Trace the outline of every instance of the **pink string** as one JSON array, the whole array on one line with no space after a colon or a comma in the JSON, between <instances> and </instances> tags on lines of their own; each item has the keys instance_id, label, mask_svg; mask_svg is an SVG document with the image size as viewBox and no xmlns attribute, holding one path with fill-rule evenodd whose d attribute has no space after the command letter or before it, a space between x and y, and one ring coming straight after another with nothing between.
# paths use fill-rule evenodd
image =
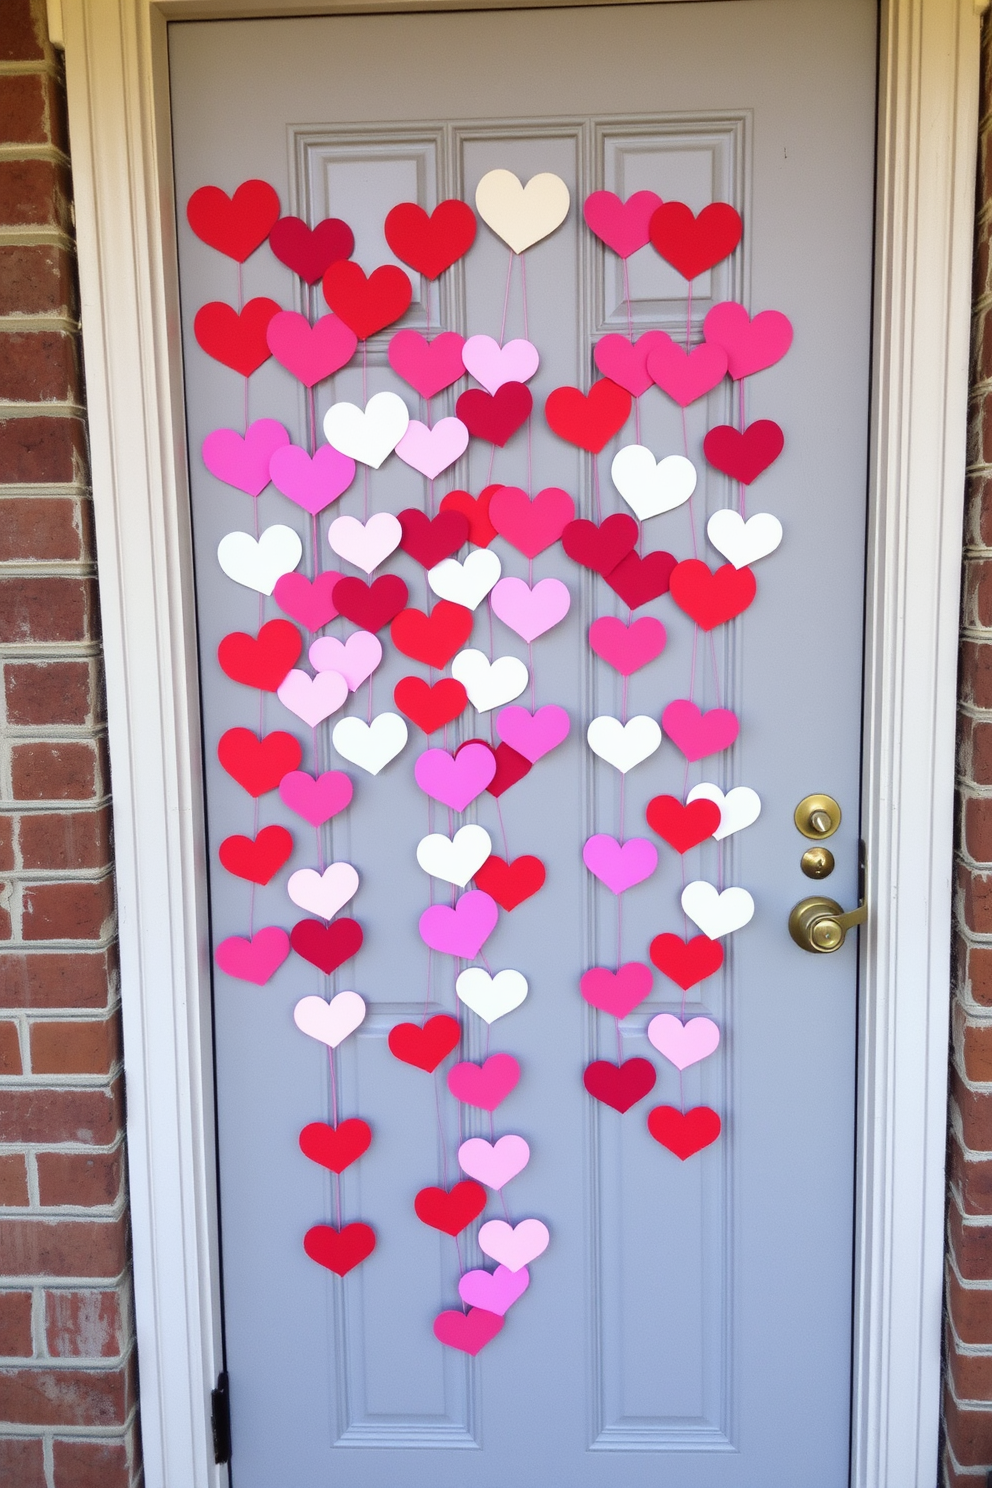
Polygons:
<instances>
[{"instance_id":1,"label":"pink string","mask_svg":"<svg viewBox=\"0 0 992 1488\"><path fill-rule=\"evenodd\" d=\"M504 340L508 309L513 263L515 255L513 250L510 248L502 315L500 333L500 346L502 347Z\"/></svg>"}]
</instances>

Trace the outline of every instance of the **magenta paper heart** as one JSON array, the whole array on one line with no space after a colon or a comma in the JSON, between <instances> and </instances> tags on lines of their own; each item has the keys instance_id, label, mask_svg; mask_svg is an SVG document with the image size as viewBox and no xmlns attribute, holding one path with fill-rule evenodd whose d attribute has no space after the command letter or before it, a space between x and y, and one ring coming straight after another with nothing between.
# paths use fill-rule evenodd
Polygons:
<instances>
[{"instance_id":1,"label":"magenta paper heart","mask_svg":"<svg viewBox=\"0 0 992 1488\"><path fill-rule=\"evenodd\" d=\"M653 347L647 358L647 369L653 381L677 403L684 408L713 389L727 373L727 357L722 347L704 343L687 352L665 334L664 340Z\"/></svg>"},{"instance_id":2,"label":"magenta paper heart","mask_svg":"<svg viewBox=\"0 0 992 1488\"><path fill-rule=\"evenodd\" d=\"M524 1266L514 1273L505 1266L499 1264L493 1274L481 1269L469 1271L461 1277L458 1288L460 1297L470 1307L481 1308L502 1318L513 1303L526 1291L530 1281L528 1269Z\"/></svg>"},{"instance_id":3,"label":"magenta paper heart","mask_svg":"<svg viewBox=\"0 0 992 1488\"><path fill-rule=\"evenodd\" d=\"M501 740L533 764L566 739L570 729L570 721L566 710L556 704L542 705L534 714L521 705L511 705L500 710L496 718L496 728Z\"/></svg>"},{"instance_id":4,"label":"magenta paper heart","mask_svg":"<svg viewBox=\"0 0 992 1488\"><path fill-rule=\"evenodd\" d=\"M508 577L499 580L490 594L490 604L495 614L516 633L529 643L546 632L565 617L570 607L570 596L567 586L558 579L548 578L541 580L531 588L523 579Z\"/></svg>"},{"instance_id":5,"label":"magenta paper heart","mask_svg":"<svg viewBox=\"0 0 992 1488\"><path fill-rule=\"evenodd\" d=\"M471 1138L462 1143L458 1150L459 1164L465 1173L493 1189L499 1190L526 1167L530 1157L530 1148L525 1139L517 1135L505 1135L493 1143L481 1138Z\"/></svg>"},{"instance_id":6,"label":"magenta paper heart","mask_svg":"<svg viewBox=\"0 0 992 1488\"><path fill-rule=\"evenodd\" d=\"M652 1018L647 1027L648 1038L653 1047L681 1071L709 1056L719 1046L720 1032L717 1024L707 1017L694 1017L684 1024L680 1019L671 1014L663 1013Z\"/></svg>"},{"instance_id":7,"label":"magenta paper heart","mask_svg":"<svg viewBox=\"0 0 992 1488\"><path fill-rule=\"evenodd\" d=\"M311 327L306 317L296 312L280 310L268 323L266 334L268 347L276 359L307 387L311 387L347 364L357 349L357 338L354 332L334 314L324 315Z\"/></svg>"},{"instance_id":8,"label":"magenta paper heart","mask_svg":"<svg viewBox=\"0 0 992 1488\"><path fill-rule=\"evenodd\" d=\"M739 723L732 710L721 708L712 709L703 714L697 705L688 700L682 699L671 702L665 709L661 720L664 731L688 759L693 762L730 747L738 737Z\"/></svg>"},{"instance_id":9,"label":"magenta paper heart","mask_svg":"<svg viewBox=\"0 0 992 1488\"><path fill-rule=\"evenodd\" d=\"M430 907L420 916L419 927L421 938L431 949L467 960L473 960L495 927L498 919L498 908L491 896L479 890L471 890L462 894L453 907L438 904Z\"/></svg>"},{"instance_id":10,"label":"magenta paper heart","mask_svg":"<svg viewBox=\"0 0 992 1488\"><path fill-rule=\"evenodd\" d=\"M456 755L439 748L428 749L419 756L415 764L414 773L417 784L428 796L459 812L484 791L495 775L497 766L494 752L487 746L477 742L470 742L460 749Z\"/></svg>"},{"instance_id":11,"label":"magenta paper heart","mask_svg":"<svg viewBox=\"0 0 992 1488\"><path fill-rule=\"evenodd\" d=\"M290 444L289 433L277 420L262 418L249 425L243 438L236 430L225 428L212 431L203 441L202 458L208 471L222 481L252 496L258 496L270 482L270 465L273 454L279 447Z\"/></svg>"},{"instance_id":12,"label":"magenta paper heart","mask_svg":"<svg viewBox=\"0 0 992 1488\"><path fill-rule=\"evenodd\" d=\"M588 839L583 848L583 860L588 869L617 896L651 876L657 867L658 855L654 845L646 839L632 838L622 844L614 837L604 834L595 834Z\"/></svg>"},{"instance_id":13,"label":"magenta paper heart","mask_svg":"<svg viewBox=\"0 0 992 1488\"><path fill-rule=\"evenodd\" d=\"M580 979L581 995L587 1003L618 1018L625 1017L648 996L652 989L653 979L650 967L637 961L623 964L615 973L606 968L598 967L587 970Z\"/></svg>"},{"instance_id":14,"label":"magenta paper heart","mask_svg":"<svg viewBox=\"0 0 992 1488\"><path fill-rule=\"evenodd\" d=\"M348 806L353 798L353 787L350 778L341 771L327 771L315 778L304 771L292 771L284 775L279 785L279 795L285 805L314 826L321 826Z\"/></svg>"},{"instance_id":15,"label":"magenta paper heart","mask_svg":"<svg viewBox=\"0 0 992 1488\"><path fill-rule=\"evenodd\" d=\"M289 955L290 945L288 934L279 927L267 927L257 931L251 939L233 936L222 941L215 949L215 959L218 966L229 976L261 986L265 984Z\"/></svg>"},{"instance_id":16,"label":"magenta paper heart","mask_svg":"<svg viewBox=\"0 0 992 1488\"><path fill-rule=\"evenodd\" d=\"M650 190L637 191L624 202L614 192L602 190L592 193L584 203L583 214L588 227L621 258L625 259L648 243L650 219L663 200Z\"/></svg>"},{"instance_id":17,"label":"magenta paper heart","mask_svg":"<svg viewBox=\"0 0 992 1488\"><path fill-rule=\"evenodd\" d=\"M350 635L344 643L333 637L321 637L310 645L308 656L311 664L317 672L329 671L338 673L345 678L350 691L354 692L377 668L382 658L382 645L374 634L361 630Z\"/></svg>"},{"instance_id":18,"label":"magenta paper heart","mask_svg":"<svg viewBox=\"0 0 992 1488\"><path fill-rule=\"evenodd\" d=\"M537 371L540 360L538 350L528 339L514 339L502 346L488 335L475 335L466 340L462 353L465 368L491 395L495 395L499 388L509 382L526 383Z\"/></svg>"},{"instance_id":19,"label":"magenta paper heart","mask_svg":"<svg viewBox=\"0 0 992 1488\"><path fill-rule=\"evenodd\" d=\"M653 660L663 652L667 639L665 628L661 621L652 617L644 617L633 621L628 625L617 617L603 616L592 623L589 629L589 642L593 651L626 678Z\"/></svg>"},{"instance_id":20,"label":"magenta paper heart","mask_svg":"<svg viewBox=\"0 0 992 1488\"><path fill-rule=\"evenodd\" d=\"M660 331L649 331L644 333L633 342L618 334L610 334L603 337L597 342L594 351L594 359L598 370L612 381L620 385L635 397L641 397L652 385L652 379L647 369L647 360L650 353L667 339L666 334Z\"/></svg>"},{"instance_id":21,"label":"magenta paper heart","mask_svg":"<svg viewBox=\"0 0 992 1488\"><path fill-rule=\"evenodd\" d=\"M464 454L469 440L469 430L458 418L449 417L442 419L431 428L417 420L410 420L406 432L395 447L395 454L407 464L429 479L434 479Z\"/></svg>"},{"instance_id":22,"label":"magenta paper heart","mask_svg":"<svg viewBox=\"0 0 992 1488\"><path fill-rule=\"evenodd\" d=\"M775 364L785 355L792 343L793 329L789 319L780 312L772 310L759 313L752 320L744 306L729 300L716 305L708 312L704 322L703 333L706 341L720 346L727 354L729 375L735 381Z\"/></svg>"},{"instance_id":23,"label":"magenta paper heart","mask_svg":"<svg viewBox=\"0 0 992 1488\"><path fill-rule=\"evenodd\" d=\"M449 1091L461 1102L489 1112L494 1111L516 1086L520 1077L520 1065L512 1055L500 1053L489 1056L481 1066L469 1061L462 1061L449 1070L447 1080Z\"/></svg>"},{"instance_id":24,"label":"magenta paper heart","mask_svg":"<svg viewBox=\"0 0 992 1488\"><path fill-rule=\"evenodd\" d=\"M314 679L301 669L292 669L277 690L278 699L292 712L313 728L340 708L347 699L349 689L346 679L337 672L328 671L319 673Z\"/></svg>"},{"instance_id":25,"label":"magenta paper heart","mask_svg":"<svg viewBox=\"0 0 992 1488\"><path fill-rule=\"evenodd\" d=\"M348 489L354 479L356 468L355 461L328 445L320 446L312 459L302 447L291 444L275 449L270 464L270 478L279 491L311 515L317 515Z\"/></svg>"},{"instance_id":26,"label":"magenta paper heart","mask_svg":"<svg viewBox=\"0 0 992 1488\"><path fill-rule=\"evenodd\" d=\"M338 615L337 607L333 602L333 588L342 576L338 571L324 571L311 582L302 574L294 572L282 575L277 581L273 593L277 603L283 612L312 632L319 630Z\"/></svg>"},{"instance_id":27,"label":"magenta paper heart","mask_svg":"<svg viewBox=\"0 0 992 1488\"><path fill-rule=\"evenodd\" d=\"M468 1314L453 1310L443 1312L434 1320L433 1331L438 1341L474 1357L494 1337L500 1332L504 1324L504 1317L478 1307L472 1307Z\"/></svg>"},{"instance_id":28,"label":"magenta paper heart","mask_svg":"<svg viewBox=\"0 0 992 1488\"><path fill-rule=\"evenodd\" d=\"M462 356L464 338L453 332L443 332L430 341L414 330L404 329L395 333L389 341L388 359L392 368L422 396L429 399L458 380L465 372Z\"/></svg>"},{"instance_id":29,"label":"magenta paper heart","mask_svg":"<svg viewBox=\"0 0 992 1488\"><path fill-rule=\"evenodd\" d=\"M550 1239L547 1227L538 1219L526 1219L513 1226L504 1220L491 1220L481 1226L478 1237L478 1243L483 1252L515 1272L524 1267L546 1249Z\"/></svg>"}]
</instances>

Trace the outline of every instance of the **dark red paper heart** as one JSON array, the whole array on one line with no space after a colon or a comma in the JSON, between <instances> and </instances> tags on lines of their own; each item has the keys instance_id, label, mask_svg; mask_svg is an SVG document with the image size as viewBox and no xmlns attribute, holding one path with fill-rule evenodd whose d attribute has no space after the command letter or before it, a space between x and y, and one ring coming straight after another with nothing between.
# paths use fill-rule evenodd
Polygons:
<instances>
[{"instance_id":1,"label":"dark red paper heart","mask_svg":"<svg viewBox=\"0 0 992 1488\"><path fill-rule=\"evenodd\" d=\"M462 393L456 403L456 415L465 425L472 436L502 447L526 421L532 411L533 403L532 395L526 385L518 382L506 382L492 395L481 389L471 389Z\"/></svg>"},{"instance_id":2,"label":"dark red paper heart","mask_svg":"<svg viewBox=\"0 0 992 1488\"><path fill-rule=\"evenodd\" d=\"M784 434L778 423L766 419L752 422L742 433L729 425L716 426L707 433L703 442L704 456L713 467L747 486L777 459L784 447Z\"/></svg>"},{"instance_id":3,"label":"dark red paper heart","mask_svg":"<svg viewBox=\"0 0 992 1488\"><path fill-rule=\"evenodd\" d=\"M194 335L198 344L209 356L246 377L256 371L271 355L265 335L270 321L281 309L277 302L267 297L258 297L249 301L240 313L224 302L209 302L199 309L194 318Z\"/></svg>"},{"instance_id":4,"label":"dark red paper heart","mask_svg":"<svg viewBox=\"0 0 992 1488\"><path fill-rule=\"evenodd\" d=\"M369 1148L373 1136L367 1122L357 1118L350 1118L339 1123L336 1127L323 1122L311 1122L299 1134L299 1147L306 1157L338 1174L344 1171Z\"/></svg>"},{"instance_id":5,"label":"dark red paper heart","mask_svg":"<svg viewBox=\"0 0 992 1488\"><path fill-rule=\"evenodd\" d=\"M457 1047L460 1040L461 1030L457 1020L447 1015L439 1014L428 1019L422 1028L412 1023L402 1023L394 1026L388 1036L388 1046L394 1057L429 1073L433 1072L447 1056Z\"/></svg>"},{"instance_id":6,"label":"dark red paper heart","mask_svg":"<svg viewBox=\"0 0 992 1488\"><path fill-rule=\"evenodd\" d=\"M315 284L333 263L350 258L354 248L354 235L348 224L341 219L326 218L311 230L300 217L286 216L276 222L269 235L270 248L278 259L309 284Z\"/></svg>"},{"instance_id":7,"label":"dark red paper heart","mask_svg":"<svg viewBox=\"0 0 992 1488\"><path fill-rule=\"evenodd\" d=\"M608 517L599 525L585 519L577 519L567 524L562 533L562 543L565 553L577 563L604 576L612 572L635 548L638 538L638 523L631 517L621 512Z\"/></svg>"},{"instance_id":8,"label":"dark red paper heart","mask_svg":"<svg viewBox=\"0 0 992 1488\"><path fill-rule=\"evenodd\" d=\"M702 560L688 559L677 564L671 574L669 584L672 600L704 630L709 631L742 613L752 602L756 593L756 581L749 567L736 568L728 562L713 572Z\"/></svg>"},{"instance_id":9,"label":"dark red paper heart","mask_svg":"<svg viewBox=\"0 0 992 1488\"><path fill-rule=\"evenodd\" d=\"M648 825L680 854L710 838L720 825L721 813L719 806L711 800L699 799L684 805L676 797L669 795L658 795L648 802L645 813Z\"/></svg>"},{"instance_id":10,"label":"dark red paper heart","mask_svg":"<svg viewBox=\"0 0 992 1488\"><path fill-rule=\"evenodd\" d=\"M255 839L240 835L232 835L221 842L218 853L221 864L230 874L260 885L266 885L288 860L292 852L293 840L289 830L277 824L261 828Z\"/></svg>"},{"instance_id":11,"label":"dark red paper heart","mask_svg":"<svg viewBox=\"0 0 992 1488\"><path fill-rule=\"evenodd\" d=\"M304 959L328 975L358 952L363 942L363 932L360 925L354 920L346 917L333 921L327 925L320 921L309 919L298 922L290 932L290 942L293 949Z\"/></svg>"},{"instance_id":12,"label":"dark red paper heart","mask_svg":"<svg viewBox=\"0 0 992 1488\"><path fill-rule=\"evenodd\" d=\"M273 187L264 181L253 179L241 183L230 198L220 187L207 185L193 192L187 204L187 219L192 230L202 241L238 262L244 262L265 240L279 216L280 209L278 196Z\"/></svg>"},{"instance_id":13,"label":"dark red paper heart","mask_svg":"<svg viewBox=\"0 0 992 1488\"><path fill-rule=\"evenodd\" d=\"M724 260L737 247L742 235L742 222L739 214L730 204L721 202L710 203L696 217L685 203L668 201L657 208L650 220L649 231L650 241L661 256L689 281Z\"/></svg>"},{"instance_id":14,"label":"dark red paper heart","mask_svg":"<svg viewBox=\"0 0 992 1488\"><path fill-rule=\"evenodd\" d=\"M302 758L302 747L294 737L284 731L276 731L261 738L248 728L237 727L227 730L218 742L218 758L224 770L254 798L276 788L285 774L299 768Z\"/></svg>"},{"instance_id":15,"label":"dark red paper heart","mask_svg":"<svg viewBox=\"0 0 992 1488\"><path fill-rule=\"evenodd\" d=\"M493 853L480 867L474 875L476 887L491 896L503 910L510 911L538 892L545 882L546 870L542 861L534 855L524 855L509 862Z\"/></svg>"},{"instance_id":16,"label":"dark red paper heart","mask_svg":"<svg viewBox=\"0 0 992 1488\"><path fill-rule=\"evenodd\" d=\"M395 618L406 604L408 597L407 584L396 575L388 574L376 578L371 584L352 576L338 579L332 591L333 601L340 614L365 630L377 633Z\"/></svg>"},{"instance_id":17,"label":"dark red paper heart","mask_svg":"<svg viewBox=\"0 0 992 1488\"><path fill-rule=\"evenodd\" d=\"M551 430L562 439L592 453L599 453L610 439L625 425L633 403L630 393L609 379L603 378L593 382L588 394L584 394L577 388L570 386L559 387L549 394L545 403L545 417Z\"/></svg>"},{"instance_id":18,"label":"dark red paper heart","mask_svg":"<svg viewBox=\"0 0 992 1488\"><path fill-rule=\"evenodd\" d=\"M695 1107L684 1113L671 1106L664 1105L652 1109L648 1114L647 1121L648 1130L654 1139L683 1161L717 1140L721 1131L721 1121L719 1115L710 1108L703 1106Z\"/></svg>"},{"instance_id":19,"label":"dark red paper heart","mask_svg":"<svg viewBox=\"0 0 992 1488\"><path fill-rule=\"evenodd\" d=\"M650 1092L656 1082L656 1071L648 1059L634 1058L625 1061L618 1066L608 1061L598 1060L588 1065L583 1074L583 1082L589 1094L599 1101L623 1114Z\"/></svg>"},{"instance_id":20,"label":"dark red paper heart","mask_svg":"<svg viewBox=\"0 0 992 1488\"><path fill-rule=\"evenodd\" d=\"M613 569L605 576L607 584L618 594L632 610L668 592L671 574L675 570L677 561L673 555L663 550L656 550L641 557L635 552L631 552Z\"/></svg>"},{"instance_id":21,"label":"dark red paper heart","mask_svg":"<svg viewBox=\"0 0 992 1488\"><path fill-rule=\"evenodd\" d=\"M349 260L333 263L323 276L323 292L327 304L362 341L399 319L409 307L412 297L411 281L404 271L393 265L379 266L368 277L359 265Z\"/></svg>"},{"instance_id":22,"label":"dark red paper heart","mask_svg":"<svg viewBox=\"0 0 992 1488\"><path fill-rule=\"evenodd\" d=\"M719 941L712 940L703 935L697 935L687 942L672 933L661 933L652 940L649 949L650 959L660 971L685 991L716 972L722 966L724 958L723 948Z\"/></svg>"},{"instance_id":23,"label":"dark red paper heart","mask_svg":"<svg viewBox=\"0 0 992 1488\"><path fill-rule=\"evenodd\" d=\"M429 280L434 280L469 250L476 236L477 224L473 211L464 201L449 199L438 204L430 215L418 204L410 202L401 203L391 209L385 219L384 234L389 247L395 255Z\"/></svg>"},{"instance_id":24,"label":"dark red paper heart","mask_svg":"<svg viewBox=\"0 0 992 1488\"><path fill-rule=\"evenodd\" d=\"M426 1187L417 1193L414 1206L418 1217L424 1224L455 1237L484 1210L487 1202L486 1190L472 1179L458 1181L449 1192L440 1187Z\"/></svg>"},{"instance_id":25,"label":"dark red paper heart","mask_svg":"<svg viewBox=\"0 0 992 1488\"><path fill-rule=\"evenodd\" d=\"M405 609L394 619L390 628L391 639L398 650L408 657L436 668L443 668L471 635L473 620L472 611L466 607L442 599L434 607L430 615L416 608Z\"/></svg>"},{"instance_id":26,"label":"dark red paper heart","mask_svg":"<svg viewBox=\"0 0 992 1488\"><path fill-rule=\"evenodd\" d=\"M376 1242L375 1231L365 1223L355 1222L347 1225L339 1231L327 1224L316 1225L306 1232L303 1243L306 1254L314 1261L340 1276L344 1276L373 1252Z\"/></svg>"},{"instance_id":27,"label":"dark red paper heart","mask_svg":"<svg viewBox=\"0 0 992 1488\"><path fill-rule=\"evenodd\" d=\"M406 509L397 514L402 530L400 548L409 554L426 569L430 569L459 550L469 538L469 518L463 511L444 509L443 504L439 515L431 519L422 510L415 508Z\"/></svg>"},{"instance_id":28,"label":"dark red paper heart","mask_svg":"<svg viewBox=\"0 0 992 1488\"><path fill-rule=\"evenodd\" d=\"M505 742L500 742L493 750L497 765L496 772L486 788L487 793L498 799L517 782L529 773L532 768L531 762Z\"/></svg>"},{"instance_id":29,"label":"dark red paper heart","mask_svg":"<svg viewBox=\"0 0 992 1488\"><path fill-rule=\"evenodd\" d=\"M500 483L487 485L477 497L472 497L470 493L460 489L456 489L446 494L441 500L440 507L441 512L452 511L462 512L467 518L469 523L469 542L478 547L487 547L496 535L496 530L489 519L489 505L493 494L500 489Z\"/></svg>"},{"instance_id":30,"label":"dark red paper heart","mask_svg":"<svg viewBox=\"0 0 992 1488\"><path fill-rule=\"evenodd\" d=\"M236 682L265 691L276 691L302 653L302 637L296 626L285 620L273 619L262 626L256 637L240 632L231 633L223 638L218 647L218 661L225 674Z\"/></svg>"},{"instance_id":31,"label":"dark red paper heart","mask_svg":"<svg viewBox=\"0 0 992 1488\"><path fill-rule=\"evenodd\" d=\"M409 676L399 680L394 688L393 697L396 708L427 734L431 733L453 721L463 713L469 700L464 684L452 678L443 678L431 686L422 678Z\"/></svg>"}]
</instances>

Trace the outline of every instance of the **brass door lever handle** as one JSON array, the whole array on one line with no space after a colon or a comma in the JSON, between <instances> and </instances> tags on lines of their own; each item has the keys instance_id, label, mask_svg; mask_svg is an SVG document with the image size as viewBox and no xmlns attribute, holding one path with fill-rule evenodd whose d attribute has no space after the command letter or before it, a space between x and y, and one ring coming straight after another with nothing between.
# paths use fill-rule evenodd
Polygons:
<instances>
[{"instance_id":1,"label":"brass door lever handle","mask_svg":"<svg viewBox=\"0 0 992 1488\"><path fill-rule=\"evenodd\" d=\"M795 905L789 917L789 929L791 937L802 949L814 953L828 953L839 949L843 944L848 930L867 920L867 906L863 900L856 909L845 913L837 902L829 898L816 896L806 899Z\"/></svg>"}]
</instances>

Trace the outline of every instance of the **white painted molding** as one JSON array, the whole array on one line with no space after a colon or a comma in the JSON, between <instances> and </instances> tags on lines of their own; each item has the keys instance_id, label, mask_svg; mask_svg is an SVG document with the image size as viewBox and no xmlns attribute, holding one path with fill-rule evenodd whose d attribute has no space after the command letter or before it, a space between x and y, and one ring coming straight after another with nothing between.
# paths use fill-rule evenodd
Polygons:
<instances>
[{"instance_id":1,"label":"white painted molding","mask_svg":"<svg viewBox=\"0 0 992 1488\"><path fill-rule=\"evenodd\" d=\"M49 39L56 48L64 48L64 33L62 9L62 0L46 0L47 16L47 23Z\"/></svg>"}]
</instances>

